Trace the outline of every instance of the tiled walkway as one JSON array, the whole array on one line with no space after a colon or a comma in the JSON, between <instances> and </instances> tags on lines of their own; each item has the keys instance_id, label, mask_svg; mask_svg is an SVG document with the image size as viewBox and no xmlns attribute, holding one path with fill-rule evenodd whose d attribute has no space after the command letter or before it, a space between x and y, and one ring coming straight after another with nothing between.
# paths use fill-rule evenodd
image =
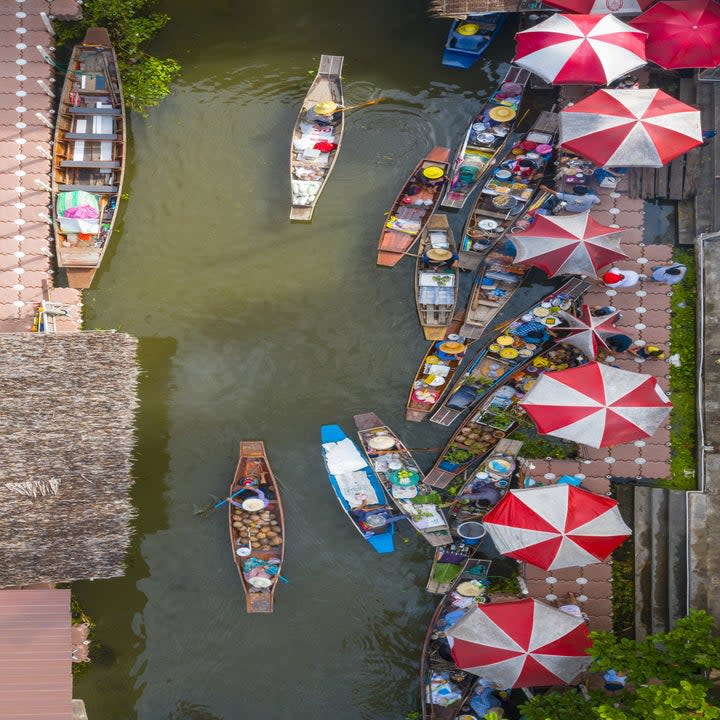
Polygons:
<instances>
[{"instance_id":1,"label":"tiled walkway","mask_svg":"<svg viewBox=\"0 0 720 720\"><path fill-rule=\"evenodd\" d=\"M40 13L69 15L76 11L76 4L67 0L0 0L0 332L31 331L36 308L43 299L68 305L70 318L57 318L58 331L76 330L80 327L81 295L77 290L53 287L52 264L52 232L48 222L50 203L50 162L48 156L51 148L52 132L42 119L52 122L54 101L37 81L57 94L53 70L44 60L36 46L52 47L53 39L43 23ZM44 298L43 286L49 288Z\"/></svg>"},{"instance_id":2,"label":"tiled walkway","mask_svg":"<svg viewBox=\"0 0 720 720\"><path fill-rule=\"evenodd\" d=\"M672 247L665 245L643 245L643 201L629 198L626 191L627 181L623 179L614 192L600 188L598 192L602 202L592 214L598 222L623 228L622 249L630 258L615 265L622 269L632 269L641 274L641 282L633 287L610 290L600 283L584 296L588 305L613 305L623 314L617 326L621 331L645 343L669 347L670 302L669 287L642 277L651 274L652 266L671 262ZM597 493L610 493L610 477L665 479L670 471L669 425L664 425L650 438L630 444L601 449L585 448L585 460L532 460L532 475L538 482L551 483L564 474L583 476L583 486ZM609 562L580 568L568 568L550 573L531 566L526 566L526 577L530 594L540 599L554 600L566 598L568 593L573 593L589 617L591 630L612 630L611 569ZM656 377L664 390L668 391L669 364L667 360L639 361L627 352L607 361L622 369L648 373Z\"/></svg>"}]
</instances>

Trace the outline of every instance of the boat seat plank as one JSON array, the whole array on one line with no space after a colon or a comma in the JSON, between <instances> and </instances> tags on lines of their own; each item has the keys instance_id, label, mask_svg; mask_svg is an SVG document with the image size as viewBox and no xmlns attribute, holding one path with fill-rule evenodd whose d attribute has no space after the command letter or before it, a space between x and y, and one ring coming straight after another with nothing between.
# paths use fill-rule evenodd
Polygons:
<instances>
[{"instance_id":1,"label":"boat seat plank","mask_svg":"<svg viewBox=\"0 0 720 720\"><path fill-rule=\"evenodd\" d=\"M112 194L118 192L118 186L82 184L75 185L71 184L60 184L58 187L59 191L64 192L85 191L83 192L95 193Z\"/></svg>"},{"instance_id":2,"label":"boat seat plank","mask_svg":"<svg viewBox=\"0 0 720 720\"><path fill-rule=\"evenodd\" d=\"M121 115L120 109L114 108L103 108L81 107L73 107L69 108L69 114L80 115L106 115L117 116Z\"/></svg>"},{"instance_id":3,"label":"boat seat plank","mask_svg":"<svg viewBox=\"0 0 720 720\"><path fill-rule=\"evenodd\" d=\"M120 168L120 161L108 161L98 160L88 161L66 160L62 160L59 165L64 168L88 168L107 169Z\"/></svg>"},{"instance_id":4,"label":"boat seat plank","mask_svg":"<svg viewBox=\"0 0 720 720\"><path fill-rule=\"evenodd\" d=\"M65 140L86 141L120 141L118 134L114 133L86 133L78 132L76 133L65 133L64 138Z\"/></svg>"}]
</instances>

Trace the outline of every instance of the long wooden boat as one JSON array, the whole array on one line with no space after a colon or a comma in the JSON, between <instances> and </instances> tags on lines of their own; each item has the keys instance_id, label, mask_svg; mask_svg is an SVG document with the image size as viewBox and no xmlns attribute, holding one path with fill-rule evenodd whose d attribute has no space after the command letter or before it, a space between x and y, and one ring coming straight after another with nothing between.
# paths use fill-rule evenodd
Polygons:
<instances>
[{"instance_id":1,"label":"long wooden boat","mask_svg":"<svg viewBox=\"0 0 720 720\"><path fill-rule=\"evenodd\" d=\"M559 288L509 322L498 326L498 336L487 343L462 376L455 383L441 405L429 420L448 427L463 413L480 402L499 386L516 370L531 362L534 357L543 352L553 344L554 340L547 330L561 323L559 312L564 309L569 312L576 310L577 302L590 285L587 280L572 277Z\"/></svg>"},{"instance_id":2,"label":"long wooden boat","mask_svg":"<svg viewBox=\"0 0 720 720\"><path fill-rule=\"evenodd\" d=\"M432 343L424 355L411 385L406 406L406 420L414 422L420 422L436 408L446 390L451 386L451 382L466 356L466 352L445 357L437 356L437 347L447 337L452 337L458 341L465 340L458 334L464 319L464 312L457 312L447 330L445 336Z\"/></svg>"},{"instance_id":3,"label":"long wooden boat","mask_svg":"<svg viewBox=\"0 0 720 720\"><path fill-rule=\"evenodd\" d=\"M393 512L378 477L357 448L338 425L326 425L321 428L322 451L331 486L343 510L363 538L380 554L394 552L394 531Z\"/></svg>"},{"instance_id":4,"label":"long wooden boat","mask_svg":"<svg viewBox=\"0 0 720 720\"><path fill-rule=\"evenodd\" d=\"M229 532L233 558L242 582L246 597L246 608L248 613L268 613L273 611L275 589L279 580L284 557L285 539L284 515L279 489L268 460L263 441L242 441L240 445L239 460L229 492L228 513Z\"/></svg>"},{"instance_id":5,"label":"long wooden boat","mask_svg":"<svg viewBox=\"0 0 720 720\"><path fill-rule=\"evenodd\" d=\"M490 249L517 223L542 182L554 149L553 145L558 126L558 113L543 110L527 133L514 135L511 146L505 148L503 156L483 186L471 212L468 217L460 243L459 262L461 269L475 270ZM519 165L522 161L531 163L531 167L522 169ZM536 147L543 149L544 153L534 152Z\"/></svg>"},{"instance_id":6,"label":"long wooden boat","mask_svg":"<svg viewBox=\"0 0 720 720\"><path fill-rule=\"evenodd\" d=\"M491 13L483 15L470 15L464 20L453 20L446 42L441 62L444 66L467 69L473 66L484 53L503 28L507 18L507 13Z\"/></svg>"},{"instance_id":7,"label":"long wooden boat","mask_svg":"<svg viewBox=\"0 0 720 720\"><path fill-rule=\"evenodd\" d=\"M371 466L375 471L388 496L398 509L429 544L435 547L449 543L452 539L447 521L441 507L430 497L431 489L423 481L423 474L412 455L396 434L372 412L353 416L360 442Z\"/></svg>"},{"instance_id":8,"label":"long wooden boat","mask_svg":"<svg viewBox=\"0 0 720 720\"><path fill-rule=\"evenodd\" d=\"M435 147L415 168L404 185L387 216L379 239L377 265L393 267L404 257L416 242L437 207L448 182L448 174L450 149L443 147Z\"/></svg>"},{"instance_id":9,"label":"long wooden boat","mask_svg":"<svg viewBox=\"0 0 720 720\"><path fill-rule=\"evenodd\" d=\"M438 251L456 256L456 249L453 234L445 214L436 214L430 218L420 238L415 275L415 300L419 318L426 340L440 340L444 338L451 323L458 300L459 272L456 261L450 266L445 265L440 269L428 259L427 252Z\"/></svg>"},{"instance_id":10,"label":"long wooden boat","mask_svg":"<svg viewBox=\"0 0 720 720\"><path fill-rule=\"evenodd\" d=\"M499 87L471 118L463 139L456 152L452 167L449 186L441 203L443 207L453 209L462 208L468 198L478 186L501 153L511 136L518 119L518 113L526 85L530 76L530 71L511 65ZM493 110L497 120L488 114ZM495 108L505 108L499 112Z\"/></svg>"},{"instance_id":11,"label":"long wooden boat","mask_svg":"<svg viewBox=\"0 0 720 720\"><path fill-rule=\"evenodd\" d=\"M496 446L492 455L479 465L477 471L465 471L466 481L455 496L455 502L448 511L453 543L436 550L426 586L427 591L434 594L443 594L449 591L452 584L468 562L478 562L474 559L481 544L466 544L457 534L457 527L464 521L481 519L512 487L522 487L525 466L515 460L524 442L505 438L501 440ZM481 482L484 486L481 493L478 486ZM498 472L498 467L502 467L502 472Z\"/></svg>"},{"instance_id":12,"label":"long wooden boat","mask_svg":"<svg viewBox=\"0 0 720 720\"><path fill-rule=\"evenodd\" d=\"M58 106L53 148L52 169L52 187L53 223L57 262L66 272L69 287L88 288L101 262L112 235L122 190L126 152L126 124L123 94L116 55L106 28L89 28L83 41L73 49Z\"/></svg>"},{"instance_id":13,"label":"long wooden boat","mask_svg":"<svg viewBox=\"0 0 720 720\"><path fill-rule=\"evenodd\" d=\"M344 58L340 56L321 55L318 71L303 102L293 130L290 152L290 168L291 202L290 221L310 221L317 203L337 160L344 131L343 93L341 73ZM335 104L338 110L325 115L316 114L314 109L318 104Z\"/></svg>"},{"instance_id":14,"label":"long wooden boat","mask_svg":"<svg viewBox=\"0 0 720 720\"><path fill-rule=\"evenodd\" d=\"M502 238L482 261L474 278L467 304L464 323L460 332L464 337L476 339L480 338L489 324L510 300L530 272L531 266L520 264L513 264L516 254L511 234ZM516 227L521 230L530 225L531 216L545 206L556 203L555 196L543 191L531 203Z\"/></svg>"},{"instance_id":15,"label":"long wooden boat","mask_svg":"<svg viewBox=\"0 0 720 720\"><path fill-rule=\"evenodd\" d=\"M453 593L461 584L474 581L483 583L488 574L491 561L471 558L464 567L439 603L430 621L423 645L420 664L420 696L423 720L459 720L466 712L468 718L476 717L469 708L468 701L478 680L477 676L459 669L453 660L444 637L445 630L462 616L464 610L455 606ZM445 690L443 701L447 703L449 692L454 701L447 704L433 703L433 688L441 688Z\"/></svg>"},{"instance_id":16,"label":"long wooden boat","mask_svg":"<svg viewBox=\"0 0 720 720\"><path fill-rule=\"evenodd\" d=\"M490 455L500 442L514 431L522 414L519 403L546 369L562 369L578 366L587 360L574 346L556 345L533 359L532 363L518 368L483 402L478 410L470 413L458 428L426 476L426 482L434 487L445 488L461 473ZM464 487L460 492L466 494Z\"/></svg>"}]
</instances>

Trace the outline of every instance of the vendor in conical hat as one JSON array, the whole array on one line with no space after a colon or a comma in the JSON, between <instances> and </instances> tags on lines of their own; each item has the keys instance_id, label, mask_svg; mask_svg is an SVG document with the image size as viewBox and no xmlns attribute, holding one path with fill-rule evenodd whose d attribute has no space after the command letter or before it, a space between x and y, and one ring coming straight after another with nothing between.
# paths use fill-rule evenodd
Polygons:
<instances>
[{"instance_id":1,"label":"vendor in conical hat","mask_svg":"<svg viewBox=\"0 0 720 720\"><path fill-rule=\"evenodd\" d=\"M341 110L341 106L332 101L324 101L315 104L307 110L307 119L311 122L322 125L332 125L336 123L340 120Z\"/></svg>"},{"instance_id":2,"label":"vendor in conical hat","mask_svg":"<svg viewBox=\"0 0 720 720\"><path fill-rule=\"evenodd\" d=\"M422 256L423 263L430 266L434 269L439 269L452 267L458 259L458 255L447 249L441 248L431 248L424 252Z\"/></svg>"}]
</instances>

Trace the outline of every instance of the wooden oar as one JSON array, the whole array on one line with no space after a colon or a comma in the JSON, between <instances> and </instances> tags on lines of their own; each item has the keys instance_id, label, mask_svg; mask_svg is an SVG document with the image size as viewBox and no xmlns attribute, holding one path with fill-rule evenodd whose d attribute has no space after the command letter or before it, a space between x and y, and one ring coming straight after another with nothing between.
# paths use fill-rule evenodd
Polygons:
<instances>
[{"instance_id":1,"label":"wooden oar","mask_svg":"<svg viewBox=\"0 0 720 720\"><path fill-rule=\"evenodd\" d=\"M337 112L343 112L357 109L368 106L377 104L383 102L387 100L387 98L382 97L380 98L372 99L358 104L349 106L345 106L338 108Z\"/></svg>"}]
</instances>

